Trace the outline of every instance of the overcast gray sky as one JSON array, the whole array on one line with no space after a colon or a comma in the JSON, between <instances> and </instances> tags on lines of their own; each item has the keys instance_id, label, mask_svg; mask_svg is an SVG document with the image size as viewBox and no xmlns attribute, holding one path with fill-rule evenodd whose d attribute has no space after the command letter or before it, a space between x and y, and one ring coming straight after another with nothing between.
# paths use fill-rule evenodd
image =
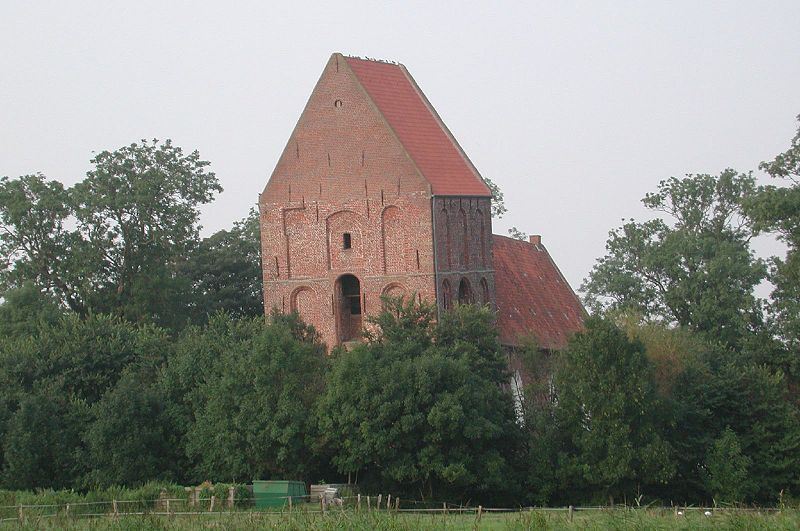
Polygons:
<instances>
[{"instance_id":1,"label":"overcast gray sky","mask_svg":"<svg viewBox=\"0 0 800 531\"><path fill-rule=\"evenodd\" d=\"M70 185L84 177L93 151L120 147L142 138L167 138L210 161L226 191L203 214L204 234L228 227L254 204L331 52L395 60L405 64L481 173L502 187L510 213L495 223L495 232L503 235L510 226L539 235L575 289L604 250L607 233L624 218L647 216L638 201L662 179L687 173L716 173L727 167L747 170L787 148L800 112L800 2L795 0L760 2L434 2L187 2L169 1L101 2L0 0L0 174L12 177L38 171Z\"/></svg>"}]
</instances>

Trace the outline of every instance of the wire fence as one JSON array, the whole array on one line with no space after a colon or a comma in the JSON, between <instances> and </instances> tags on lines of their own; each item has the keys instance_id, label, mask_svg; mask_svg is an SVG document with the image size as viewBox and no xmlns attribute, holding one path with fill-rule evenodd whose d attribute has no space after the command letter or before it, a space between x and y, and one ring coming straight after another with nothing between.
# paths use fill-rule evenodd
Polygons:
<instances>
[{"instance_id":1,"label":"wire fence","mask_svg":"<svg viewBox=\"0 0 800 531\"><path fill-rule=\"evenodd\" d=\"M254 508L258 498L219 499L215 495L208 498L188 498L161 497L154 499L86 501L44 504L21 504L0 506L0 522L24 522L30 519L63 518L92 518L137 516L148 515L170 517L197 516L220 516L251 513L262 515L283 515L288 512L299 511L305 514L324 514L332 511L377 512L415 514L474 515L478 520L485 514L536 512L563 513L571 521L576 513L591 511L632 511L673 512L676 517L699 511L709 517L719 513L760 513L767 514L781 512L780 508L680 506L617 506L513 507L487 507L455 504L425 500L403 500L399 497L359 494L337 498L329 498L325 496L281 496L271 498L278 501L278 506L269 508Z\"/></svg>"}]
</instances>

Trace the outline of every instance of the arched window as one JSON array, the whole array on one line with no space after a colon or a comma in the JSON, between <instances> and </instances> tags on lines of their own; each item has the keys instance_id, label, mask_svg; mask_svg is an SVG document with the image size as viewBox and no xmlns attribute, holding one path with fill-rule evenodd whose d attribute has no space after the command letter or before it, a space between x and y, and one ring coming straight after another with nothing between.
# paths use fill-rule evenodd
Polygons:
<instances>
[{"instance_id":1,"label":"arched window","mask_svg":"<svg viewBox=\"0 0 800 531\"><path fill-rule=\"evenodd\" d=\"M458 295L458 300L459 304L472 304L474 301L472 290L468 278L462 278L459 284Z\"/></svg>"},{"instance_id":2,"label":"arched window","mask_svg":"<svg viewBox=\"0 0 800 531\"><path fill-rule=\"evenodd\" d=\"M451 268L452 260L451 256L452 250L451 233L451 229L449 224L448 213L447 209L443 208L441 212L442 217L442 221L445 233L445 252L447 268L448 270Z\"/></svg>"},{"instance_id":3,"label":"arched window","mask_svg":"<svg viewBox=\"0 0 800 531\"><path fill-rule=\"evenodd\" d=\"M452 306L452 292L451 287L449 282L446 278L442 284L442 305L445 310L449 310Z\"/></svg>"},{"instance_id":4,"label":"arched window","mask_svg":"<svg viewBox=\"0 0 800 531\"><path fill-rule=\"evenodd\" d=\"M487 305L490 303L490 296L488 284L486 278L481 278L480 283L481 290L482 300L481 299L482 304Z\"/></svg>"},{"instance_id":5,"label":"arched window","mask_svg":"<svg viewBox=\"0 0 800 531\"><path fill-rule=\"evenodd\" d=\"M463 208L460 208L459 213L459 219L458 221L460 225L458 235L461 241L459 243L461 252L460 263L464 268L469 268L469 239L467 217L466 213Z\"/></svg>"},{"instance_id":6,"label":"arched window","mask_svg":"<svg viewBox=\"0 0 800 531\"><path fill-rule=\"evenodd\" d=\"M401 284L397 283L391 283L384 287L382 291L382 296L396 299L398 298L403 299L406 295L406 290Z\"/></svg>"},{"instance_id":7,"label":"arched window","mask_svg":"<svg viewBox=\"0 0 800 531\"><path fill-rule=\"evenodd\" d=\"M480 229L479 244L480 248L479 251L481 264L484 268L486 265L486 251L485 218L482 211L479 209L477 209L475 215L479 222L479 231Z\"/></svg>"}]
</instances>

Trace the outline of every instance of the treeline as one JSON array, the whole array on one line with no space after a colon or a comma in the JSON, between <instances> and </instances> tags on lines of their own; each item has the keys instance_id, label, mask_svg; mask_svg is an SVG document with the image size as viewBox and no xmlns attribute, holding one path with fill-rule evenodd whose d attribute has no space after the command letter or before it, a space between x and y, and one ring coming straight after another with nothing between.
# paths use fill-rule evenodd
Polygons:
<instances>
[{"instance_id":1,"label":"treeline","mask_svg":"<svg viewBox=\"0 0 800 531\"><path fill-rule=\"evenodd\" d=\"M463 307L434 324L432 307L391 301L374 326L372 340L348 352L338 351L327 357L315 331L292 316L274 315L268 320L216 314L206 325L188 327L175 337L153 325L139 325L109 316L56 315L56 308L41 299L25 309L38 314L36 330L4 335L0 343L0 420L2 487L9 489L63 488L90 489L160 480L194 485L204 480L241 483L260 478L290 478L311 481L352 479L365 487L418 497L455 500L507 498L514 481L521 440L510 397L500 386L506 383L505 359L492 329L492 316L485 308Z\"/></svg>"},{"instance_id":2,"label":"treeline","mask_svg":"<svg viewBox=\"0 0 800 531\"><path fill-rule=\"evenodd\" d=\"M572 470L575 478L613 494L630 494L647 483L646 494L688 499L745 500L766 502L797 491L800 439L798 431L798 392L800 381L800 129L787 150L759 167L781 184L758 186L752 174L726 170L718 175L691 175L665 180L642 201L656 216L642 223L631 219L610 233L605 256L599 260L582 287L591 310L607 322L589 321L587 333L574 339L562 361L585 380L571 381L567 372L557 385L554 417L558 421L558 410L571 405L574 415L555 425L557 444L580 457L557 462L562 472ZM753 238L765 232L776 236L787 245L786 257L757 258L750 244ZM767 280L775 287L768 301L757 298L754 289ZM566 441L557 436L572 433Z\"/></svg>"},{"instance_id":3,"label":"treeline","mask_svg":"<svg viewBox=\"0 0 800 531\"><path fill-rule=\"evenodd\" d=\"M798 412L800 261L800 131L789 149L761 168L789 186L757 186L753 176L732 171L667 180L643 200L657 215L646 222L629 221L610 234L607 249L582 288L593 315L563 353L539 351L534 342L511 353L500 348L490 309L464 305L435 319L433 307L389 299L361 345L326 355L317 333L294 316L274 315L264 320L260 299L258 219L254 213L228 230L201 240L197 223L199 206L211 200L220 186L196 153L187 156L169 143L145 142L98 155L86 179L69 189L38 175L0 180L0 248L8 258L0 276L0 487L12 489L61 488L88 489L161 480L193 485L205 480L238 483L258 478L353 481L369 492L391 492L404 498L505 505L605 502L786 502L800 490L800 423ZM760 259L750 249L750 240L762 231L777 234L789 246L786 257ZM509 355L530 384L516 397L508 366ZM753 289L765 279L776 287L769 301L757 299Z\"/></svg>"},{"instance_id":4,"label":"treeline","mask_svg":"<svg viewBox=\"0 0 800 531\"><path fill-rule=\"evenodd\" d=\"M0 179L0 276L0 294L7 299L6 291L31 283L45 292L63 307L83 318L93 314L110 314L131 322L152 324L177 332L189 324L203 324L209 315L221 310L238 316L263 315L258 214L253 211L229 230L223 230L203 240L199 236L199 207L210 202L223 188L196 151L188 155L169 141L152 140L132 144L111 152L104 151L95 156L86 178L69 188L40 174Z\"/></svg>"},{"instance_id":5,"label":"treeline","mask_svg":"<svg viewBox=\"0 0 800 531\"><path fill-rule=\"evenodd\" d=\"M518 416L508 384L507 357L497 341L489 309L463 305L435 322L433 308L389 299L366 344L327 357L315 331L293 316L273 315L270 320L214 315L205 326L191 325L176 336L152 325L140 325L109 316L56 315L58 309L41 300L21 313L38 315L34 332L4 333L0 345L0 484L7 489L68 488L86 490L158 480L194 485L204 481L242 483L257 478L297 478L311 482L356 480L365 492L391 492L407 498L502 504L567 504L638 500L686 503L740 501L771 503L789 500L800 482L800 433L796 405L787 398L787 382L781 372L684 329L628 323L621 327L607 319L592 318L562 354L546 354L532 348L517 352L535 382L525 391L523 419Z\"/></svg>"}]
</instances>

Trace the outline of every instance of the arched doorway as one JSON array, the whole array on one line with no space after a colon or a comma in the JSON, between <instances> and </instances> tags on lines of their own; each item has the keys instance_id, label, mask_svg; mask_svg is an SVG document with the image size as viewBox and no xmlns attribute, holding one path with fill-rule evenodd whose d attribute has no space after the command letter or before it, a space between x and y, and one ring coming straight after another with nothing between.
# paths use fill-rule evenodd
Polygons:
<instances>
[{"instance_id":1,"label":"arched doorway","mask_svg":"<svg viewBox=\"0 0 800 531\"><path fill-rule=\"evenodd\" d=\"M360 338L362 323L362 304L360 282L356 276L349 274L340 276L336 283L337 305L337 329L340 342L344 342L356 340Z\"/></svg>"},{"instance_id":2,"label":"arched doorway","mask_svg":"<svg viewBox=\"0 0 800 531\"><path fill-rule=\"evenodd\" d=\"M458 300L459 304L472 304L474 301L472 290L468 279L462 278L459 284L458 293Z\"/></svg>"}]
</instances>

